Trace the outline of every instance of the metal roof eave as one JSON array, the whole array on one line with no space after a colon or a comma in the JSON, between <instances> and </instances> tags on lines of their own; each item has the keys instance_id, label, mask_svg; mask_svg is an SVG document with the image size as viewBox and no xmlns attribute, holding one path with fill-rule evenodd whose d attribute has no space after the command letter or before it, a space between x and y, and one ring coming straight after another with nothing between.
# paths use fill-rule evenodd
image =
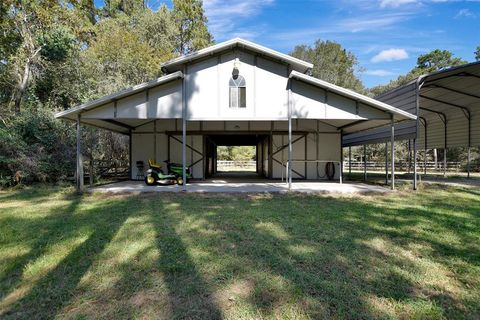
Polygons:
<instances>
[{"instance_id":1,"label":"metal roof eave","mask_svg":"<svg viewBox=\"0 0 480 320\"><path fill-rule=\"evenodd\" d=\"M373 107L387 112L400 117L400 120L403 120L407 119L416 120L417 116L387 104L374 99L355 92L316 78L300 73L296 71L291 71L289 78L294 78L319 87L356 101L361 102Z\"/></svg>"},{"instance_id":2,"label":"metal roof eave","mask_svg":"<svg viewBox=\"0 0 480 320\"><path fill-rule=\"evenodd\" d=\"M211 46L189 54L173 59L162 64L162 68L168 70L170 68L199 59L236 46L246 48L256 52L258 52L293 65L305 71L305 72L313 68L313 64L293 57L254 43L240 38L235 38L230 40Z\"/></svg>"},{"instance_id":3,"label":"metal roof eave","mask_svg":"<svg viewBox=\"0 0 480 320\"><path fill-rule=\"evenodd\" d=\"M147 89L178 79L183 78L183 74L180 70L171 74L164 76L158 78L154 80L140 84L100 98L75 107L59 112L55 114L55 118L69 118L69 116L99 107L119 99L127 97Z\"/></svg>"}]
</instances>

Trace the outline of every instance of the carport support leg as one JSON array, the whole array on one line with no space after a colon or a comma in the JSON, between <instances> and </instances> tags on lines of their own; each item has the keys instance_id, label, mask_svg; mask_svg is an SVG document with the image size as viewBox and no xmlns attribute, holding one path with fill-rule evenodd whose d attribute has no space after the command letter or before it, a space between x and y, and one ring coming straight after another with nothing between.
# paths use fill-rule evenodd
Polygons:
<instances>
[{"instance_id":1,"label":"carport support leg","mask_svg":"<svg viewBox=\"0 0 480 320\"><path fill-rule=\"evenodd\" d=\"M470 165L471 167L471 149L469 145L467 153L467 178L470 178L470 174L471 170Z\"/></svg>"},{"instance_id":2,"label":"carport support leg","mask_svg":"<svg viewBox=\"0 0 480 320\"><path fill-rule=\"evenodd\" d=\"M290 89L291 83L289 83L288 100L288 173L288 178L287 176L288 182L288 189L291 190L292 180L292 127L291 100L291 87Z\"/></svg>"},{"instance_id":3,"label":"carport support leg","mask_svg":"<svg viewBox=\"0 0 480 320\"><path fill-rule=\"evenodd\" d=\"M182 164L183 168L182 172L183 178L183 191L185 191L187 190L186 186L187 182L186 171L186 121L185 117L183 117L182 122Z\"/></svg>"},{"instance_id":4,"label":"carport support leg","mask_svg":"<svg viewBox=\"0 0 480 320\"><path fill-rule=\"evenodd\" d=\"M339 168L340 170L339 181L341 185L343 182L343 164L344 160L343 151L342 140L343 142L343 132L341 129L340 138L340 159ZM307 172L305 172L306 174L307 177Z\"/></svg>"},{"instance_id":5,"label":"carport support leg","mask_svg":"<svg viewBox=\"0 0 480 320\"><path fill-rule=\"evenodd\" d=\"M363 152L364 150L363 155L364 155L363 158L364 174L363 180L366 181L367 179L367 169L366 152L366 144L364 144L363 147Z\"/></svg>"},{"instance_id":6,"label":"carport support leg","mask_svg":"<svg viewBox=\"0 0 480 320\"><path fill-rule=\"evenodd\" d=\"M83 164L81 150L81 116L79 113L77 116L77 134L76 139L77 137L76 159L76 163L77 167L76 170L76 186L77 192L82 192L84 188L83 173Z\"/></svg>"},{"instance_id":7,"label":"carport support leg","mask_svg":"<svg viewBox=\"0 0 480 320\"><path fill-rule=\"evenodd\" d=\"M413 187L414 190L417 190L417 182L418 184L417 177L417 146L416 139L413 139L413 163L414 167L413 170L414 172Z\"/></svg>"},{"instance_id":8,"label":"carport support leg","mask_svg":"<svg viewBox=\"0 0 480 320\"><path fill-rule=\"evenodd\" d=\"M385 145L385 183L387 186L388 182L388 142L386 142Z\"/></svg>"},{"instance_id":9,"label":"carport support leg","mask_svg":"<svg viewBox=\"0 0 480 320\"><path fill-rule=\"evenodd\" d=\"M395 188L395 134L394 119L392 114L391 119L391 189L394 190Z\"/></svg>"},{"instance_id":10,"label":"carport support leg","mask_svg":"<svg viewBox=\"0 0 480 320\"><path fill-rule=\"evenodd\" d=\"M349 146L349 178L351 178L352 161L352 155L351 146ZM318 161L318 156L317 159Z\"/></svg>"},{"instance_id":11,"label":"carport support leg","mask_svg":"<svg viewBox=\"0 0 480 320\"><path fill-rule=\"evenodd\" d=\"M445 146L444 151L444 160L443 158L444 165L443 176L446 177L447 165L447 149Z\"/></svg>"}]
</instances>

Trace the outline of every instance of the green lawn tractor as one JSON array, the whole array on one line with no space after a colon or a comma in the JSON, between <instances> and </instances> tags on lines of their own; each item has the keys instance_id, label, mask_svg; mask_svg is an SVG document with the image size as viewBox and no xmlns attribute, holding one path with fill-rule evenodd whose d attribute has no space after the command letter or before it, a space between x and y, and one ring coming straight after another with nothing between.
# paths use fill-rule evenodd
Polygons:
<instances>
[{"instance_id":1,"label":"green lawn tractor","mask_svg":"<svg viewBox=\"0 0 480 320\"><path fill-rule=\"evenodd\" d=\"M161 168L153 159L149 159L149 168L146 173L145 178L145 183L150 186L155 185L169 185L176 184L183 185L184 181L183 178L182 165L180 164L171 163L167 160L166 160L168 173L165 174ZM190 168L187 168L187 182L192 177Z\"/></svg>"},{"instance_id":2,"label":"green lawn tractor","mask_svg":"<svg viewBox=\"0 0 480 320\"><path fill-rule=\"evenodd\" d=\"M155 163L155 161L151 159L147 162L149 163L149 168L146 173L145 178L145 183L150 186L157 185L164 185L183 184L183 179L178 179L178 177L174 174L169 173L165 174L161 168L161 166Z\"/></svg>"}]
</instances>

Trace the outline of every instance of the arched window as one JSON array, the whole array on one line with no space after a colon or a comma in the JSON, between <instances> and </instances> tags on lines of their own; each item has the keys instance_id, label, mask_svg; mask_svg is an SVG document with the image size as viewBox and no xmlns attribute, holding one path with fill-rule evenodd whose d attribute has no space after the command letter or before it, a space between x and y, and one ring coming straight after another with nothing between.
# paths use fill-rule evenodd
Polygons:
<instances>
[{"instance_id":1,"label":"arched window","mask_svg":"<svg viewBox=\"0 0 480 320\"><path fill-rule=\"evenodd\" d=\"M229 81L229 104L230 108L246 108L246 83L244 77L238 74L238 72L234 72L231 77Z\"/></svg>"}]
</instances>

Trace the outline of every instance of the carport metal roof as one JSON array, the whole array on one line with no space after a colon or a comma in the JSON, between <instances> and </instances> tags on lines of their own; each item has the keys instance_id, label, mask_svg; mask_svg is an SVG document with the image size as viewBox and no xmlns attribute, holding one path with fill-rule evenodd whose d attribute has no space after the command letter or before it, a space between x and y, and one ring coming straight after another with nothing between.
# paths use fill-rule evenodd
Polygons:
<instances>
[{"instance_id":1,"label":"carport metal roof","mask_svg":"<svg viewBox=\"0 0 480 320\"><path fill-rule=\"evenodd\" d=\"M480 62L472 63L435 72L420 77L407 84L375 97L379 100L419 116L417 121L410 121L396 126L396 139L417 139L418 147L427 149L434 148L465 147L480 145ZM343 145L348 146L358 145L381 142L389 140L389 128L379 128L374 130L370 130L344 136Z\"/></svg>"}]
</instances>

